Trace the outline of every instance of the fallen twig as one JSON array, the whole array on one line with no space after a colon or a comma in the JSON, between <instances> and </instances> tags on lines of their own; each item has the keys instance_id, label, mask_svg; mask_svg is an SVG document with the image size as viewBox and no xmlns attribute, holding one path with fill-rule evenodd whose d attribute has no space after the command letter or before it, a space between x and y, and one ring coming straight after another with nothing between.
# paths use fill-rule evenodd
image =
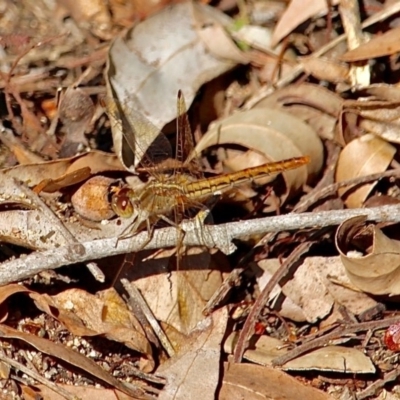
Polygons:
<instances>
[{"instance_id":1,"label":"fallen twig","mask_svg":"<svg viewBox=\"0 0 400 400\"><path fill-rule=\"evenodd\" d=\"M371 384L365 389L355 395L357 400L361 400L374 396L378 391L378 390L383 388L388 382L392 382L396 380L400 375L400 367L398 367L391 371L385 374L383 378L377 380Z\"/></svg>"},{"instance_id":2,"label":"fallen twig","mask_svg":"<svg viewBox=\"0 0 400 400\"><path fill-rule=\"evenodd\" d=\"M259 317L262 310L267 302L270 295L275 286L286 276L292 266L309 250L313 243L314 242L306 242L297 247L274 274L268 282L257 299L250 312L240 333L234 353L234 362L238 363L241 362L243 355L247 347L249 338L254 334L254 327Z\"/></svg>"},{"instance_id":3,"label":"fallen twig","mask_svg":"<svg viewBox=\"0 0 400 400\"><path fill-rule=\"evenodd\" d=\"M140 322L148 337L154 343L161 343L170 358L175 355L175 351L167 336L160 326L153 313L134 283L129 282L127 279L121 279L122 284L129 295L128 303L134 312L135 316ZM156 335L156 338L153 336Z\"/></svg>"},{"instance_id":4,"label":"fallen twig","mask_svg":"<svg viewBox=\"0 0 400 400\"><path fill-rule=\"evenodd\" d=\"M281 356L277 357L272 360L272 364L275 366L281 366L293 359L312 350L328 345L333 340L344 336L362 331L383 329L399 321L399 316L394 317L376 321L371 321L362 323L358 323L341 326L323 336L314 339L306 342Z\"/></svg>"},{"instance_id":5,"label":"fallen twig","mask_svg":"<svg viewBox=\"0 0 400 400\"><path fill-rule=\"evenodd\" d=\"M175 247L178 239L178 234L175 227L156 230L151 240L144 246L148 238L147 232L142 232L131 238L122 238L118 240L111 238L89 241L78 244L71 244L48 250L33 253L27 256L23 256L18 259L6 262L0 265L0 285L25 279L45 270L58 268L62 266L85 262L110 256L148 249ZM325 211L316 213L292 214L211 226L207 226L207 235L200 235L196 230L190 230L185 233L183 244L187 246L207 245L205 246L229 249L228 245L234 239L243 239L251 236L273 232L313 228L317 229L328 226L337 225L354 216L365 216L369 221L380 222L400 222L400 205L390 205L372 208ZM208 240L204 243L205 236Z\"/></svg>"}]
</instances>

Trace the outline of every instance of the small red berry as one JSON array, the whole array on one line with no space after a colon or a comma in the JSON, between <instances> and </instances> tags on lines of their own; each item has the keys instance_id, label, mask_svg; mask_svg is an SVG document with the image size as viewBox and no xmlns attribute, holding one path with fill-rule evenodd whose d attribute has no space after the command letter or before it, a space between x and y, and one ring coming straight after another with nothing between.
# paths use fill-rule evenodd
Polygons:
<instances>
[{"instance_id":1,"label":"small red berry","mask_svg":"<svg viewBox=\"0 0 400 400\"><path fill-rule=\"evenodd\" d=\"M400 321L397 323L389 326L386 331L385 334L384 338L384 342L388 349L394 351L400 351Z\"/></svg>"}]
</instances>

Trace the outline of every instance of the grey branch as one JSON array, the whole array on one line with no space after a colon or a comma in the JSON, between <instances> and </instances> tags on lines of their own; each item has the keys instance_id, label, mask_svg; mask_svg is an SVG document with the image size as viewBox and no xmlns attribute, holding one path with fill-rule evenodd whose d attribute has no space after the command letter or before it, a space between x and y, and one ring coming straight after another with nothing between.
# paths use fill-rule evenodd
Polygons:
<instances>
[{"instance_id":1,"label":"grey branch","mask_svg":"<svg viewBox=\"0 0 400 400\"><path fill-rule=\"evenodd\" d=\"M373 208L325 211L321 212L297 214L291 214L211 226L207 226L201 236L195 226L194 229L190 229L190 224L185 224L185 235L182 243L187 246L205 245L219 248L225 252L232 251L232 239L242 239L271 232L288 231L309 228L319 228L337 225L352 217L364 215L369 221L380 222L400 222L400 205L390 205ZM178 230L174 227L155 230L151 240L144 246L148 238L147 232L140 233L130 238L116 239L103 239L71 244L48 250L35 252L27 256L22 256L18 259L5 262L0 267L0 285L25 279L45 270L58 268L62 266L85 262L110 256L132 252L137 252L144 249L153 249L175 247L178 239Z\"/></svg>"}]
</instances>

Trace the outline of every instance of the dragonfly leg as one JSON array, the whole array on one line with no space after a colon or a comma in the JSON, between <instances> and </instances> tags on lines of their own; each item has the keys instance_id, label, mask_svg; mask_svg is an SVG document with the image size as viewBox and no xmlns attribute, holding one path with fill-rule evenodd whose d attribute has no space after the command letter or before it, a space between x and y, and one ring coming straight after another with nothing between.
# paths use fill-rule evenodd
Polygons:
<instances>
[{"instance_id":1,"label":"dragonfly leg","mask_svg":"<svg viewBox=\"0 0 400 400\"><path fill-rule=\"evenodd\" d=\"M160 219L161 219L170 225L176 228L178 232L177 242L176 247L176 251L178 262L179 264L179 259L181 255L180 255L184 237L185 235L185 231L183 227L179 224L176 223L169 218L163 215L160 215Z\"/></svg>"},{"instance_id":2,"label":"dragonfly leg","mask_svg":"<svg viewBox=\"0 0 400 400\"><path fill-rule=\"evenodd\" d=\"M153 236L154 230L154 225L152 225L150 224L150 220L148 217L146 220L147 233L147 237L144 243L141 247L142 250L151 240Z\"/></svg>"},{"instance_id":3,"label":"dragonfly leg","mask_svg":"<svg viewBox=\"0 0 400 400\"><path fill-rule=\"evenodd\" d=\"M136 216L133 222L126 227L119 235L117 239L116 245L118 244L119 240L123 239L127 239L131 238L135 236L143 230L141 229L140 229L142 224L146 221L146 223L148 234L148 238L143 246L144 247L146 246L151 239L153 230L149 228L150 224L148 217L145 215L136 215Z\"/></svg>"},{"instance_id":4,"label":"dragonfly leg","mask_svg":"<svg viewBox=\"0 0 400 400\"><path fill-rule=\"evenodd\" d=\"M208 232L207 227L205 221L210 214L212 209L215 205L221 198L221 193L217 192L206 201L206 202L202 204L201 209L197 213L192 220L194 222L194 226L197 232L201 233L199 237L201 244L209 248L214 247L215 245L212 235ZM206 233L208 233L208 237L206 237Z\"/></svg>"},{"instance_id":5,"label":"dragonfly leg","mask_svg":"<svg viewBox=\"0 0 400 400\"><path fill-rule=\"evenodd\" d=\"M177 229L179 228L179 224L176 223L169 218L163 215L160 215L160 219L161 219L170 225L176 227Z\"/></svg>"},{"instance_id":6,"label":"dragonfly leg","mask_svg":"<svg viewBox=\"0 0 400 400\"><path fill-rule=\"evenodd\" d=\"M144 242L137 251L140 251L144 249L152 239L154 231L154 226L150 225L150 221L147 217L146 222L146 226L147 236ZM132 230L131 228L129 234L126 235L121 237L120 235L119 239L121 239L121 238L125 239L136 236L139 233L143 231L144 230L138 230L138 227L132 226ZM142 223L143 221L139 222Z\"/></svg>"}]
</instances>

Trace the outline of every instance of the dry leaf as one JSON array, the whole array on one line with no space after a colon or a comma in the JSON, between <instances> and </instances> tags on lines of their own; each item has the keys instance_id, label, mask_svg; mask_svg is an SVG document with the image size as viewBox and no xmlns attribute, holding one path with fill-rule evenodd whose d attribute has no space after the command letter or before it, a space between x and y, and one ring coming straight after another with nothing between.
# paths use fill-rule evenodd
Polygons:
<instances>
[{"instance_id":1,"label":"dry leaf","mask_svg":"<svg viewBox=\"0 0 400 400\"><path fill-rule=\"evenodd\" d=\"M203 40L196 29L196 22L201 15L214 26L231 24L231 19L224 14L210 7L196 3L185 2L168 8L135 26L124 39L119 38L114 41L110 48L108 61L107 84L108 97L117 99L124 107L125 117L129 118L130 130L137 135L134 139L140 154L125 154L130 151L123 142L122 124L112 124L113 136L115 152L128 168L139 163L142 155L158 135L161 128L176 117L176 94L182 90L189 105L201 85L229 70L234 66L234 62L215 57L207 51ZM144 116L156 129L150 129L143 121Z\"/></svg>"},{"instance_id":2,"label":"dry leaf","mask_svg":"<svg viewBox=\"0 0 400 400\"><path fill-rule=\"evenodd\" d=\"M297 27L308 19L317 15L325 15L328 11L328 5L325 0L292 0L287 7L281 18L275 27L271 45L274 46ZM340 0L331 0L330 6L338 4Z\"/></svg>"},{"instance_id":3,"label":"dry leaf","mask_svg":"<svg viewBox=\"0 0 400 400\"><path fill-rule=\"evenodd\" d=\"M159 397L160 400L186 400L189 392L191 398L195 399L212 400L216 398L216 392L219 382L221 351L221 344L226 331L226 326L228 319L228 312L226 308L221 308L205 319L200 323L192 333L190 338L185 347L181 349L180 354L172 358L162 365L157 371L167 378L167 383Z\"/></svg>"},{"instance_id":4,"label":"dry leaf","mask_svg":"<svg viewBox=\"0 0 400 400\"><path fill-rule=\"evenodd\" d=\"M322 278L316 270L311 268L309 264L304 262L295 272L293 278L287 281L281 290L287 298L291 300L293 304L300 308L303 314L297 313L294 315L296 321L302 320L306 320L311 323L323 318L328 315L332 308L334 300L325 286ZM280 266L282 260L274 259L268 259L258 263L258 266L269 273L260 277L258 280L260 286L260 290L262 290L276 271ZM282 316L288 316L283 308L280 312ZM285 307L285 302L281 307ZM277 292L274 297L278 295Z\"/></svg>"},{"instance_id":5,"label":"dry leaf","mask_svg":"<svg viewBox=\"0 0 400 400\"><path fill-rule=\"evenodd\" d=\"M373 225L367 225L365 217L354 217L342 223L339 227L336 236L336 246L350 281L358 288L363 291L377 295L387 294L392 295L396 295L400 294L400 241L389 238L377 227Z\"/></svg>"},{"instance_id":6,"label":"dry leaf","mask_svg":"<svg viewBox=\"0 0 400 400\"><path fill-rule=\"evenodd\" d=\"M42 180L39 184L35 186L33 190L38 194L42 192L53 193L58 191L63 188L77 184L87 179L91 176L91 171L89 167L87 167L65 174L56 179L46 179Z\"/></svg>"},{"instance_id":7,"label":"dry leaf","mask_svg":"<svg viewBox=\"0 0 400 400\"><path fill-rule=\"evenodd\" d=\"M320 278L332 297L333 297L336 303L344 307L353 314L358 316L377 306L377 302L368 295L356 289L349 279L340 257L336 256L334 257L307 257L304 263L307 267L316 271L320 276Z\"/></svg>"},{"instance_id":8,"label":"dry leaf","mask_svg":"<svg viewBox=\"0 0 400 400\"><path fill-rule=\"evenodd\" d=\"M70 289L53 296L45 294L31 293L30 295L35 302L38 308L60 321L70 332L80 336L84 336L103 335L109 339L124 343L126 346L151 358L151 348L140 325L136 320L131 312L127 308L124 302L116 295L110 298L106 291L105 293L100 293L96 296L90 294L85 291L77 289Z\"/></svg>"},{"instance_id":9,"label":"dry leaf","mask_svg":"<svg viewBox=\"0 0 400 400\"><path fill-rule=\"evenodd\" d=\"M0 286L0 322L4 322L8 317L8 308L6 304L3 304L9 297L16 293L26 293L31 291L24 286L19 284L7 284L9 285Z\"/></svg>"},{"instance_id":10,"label":"dry leaf","mask_svg":"<svg viewBox=\"0 0 400 400\"><path fill-rule=\"evenodd\" d=\"M87 179L88 175L86 173L82 175L80 170L86 171L89 167L91 174L95 174L107 171L120 171L124 170L117 157L111 154L99 151L90 151L92 152L69 158L45 162L26 165L20 165L13 167L0 170L1 175L15 178L31 187L40 184L44 181L46 182L42 189L44 191L53 192L63 187L73 184L79 183L79 180L71 179L78 171L78 175L82 180Z\"/></svg>"},{"instance_id":11,"label":"dry leaf","mask_svg":"<svg viewBox=\"0 0 400 400\"><path fill-rule=\"evenodd\" d=\"M354 178L385 171L391 162L396 151L394 147L385 141L371 134L367 134L350 142L342 151L339 158L336 171L336 182L342 182ZM352 190L350 194L346 195L344 200L347 207L352 208L360 208L367 197L376 184L376 182L361 185L356 190ZM344 196L348 188L343 188L339 190L339 196Z\"/></svg>"},{"instance_id":12,"label":"dry leaf","mask_svg":"<svg viewBox=\"0 0 400 400\"><path fill-rule=\"evenodd\" d=\"M278 301L280 315L295 321L303 321L314 322L328 316L335 303L345 306L349 311L358 316L376 305L376 301L362 292L351 290L354 286L349 280L340 258L336 257L307 257L297 269L292 278L281 287L275 287L270 296L272 305L275 297ZM257 279L261 291L279 267L282 260L268 259L258 263L256 268L261 268L265 272ZM279 297L281 292L286 296L283 300Z\"/></svg>"},{"instance_id":13,"label":"dry leaf","mask_svg":"<svg viewBox=\"0 0 400 400\"><path fill-rule=\"evenodd\" d=\"M374 37L367 42L347 52L340 57L341 61L353 62L365 60L369 60L373 58L381 57L394 54L400 52L400 44L398 39L400 32L400 27L389 30L389 31Z\"/></svg>"},{"instance_id":14,"label":"dry leaf","mask_svg":"<svg viewBox=\"0 0 400 400\"><path fill-rule=\"evenodd\" d=\"M369 358L362 351L352 348L340 346L327 346L325 347L311 351L284 364L281 368L285 370L295 370L299 371L316 370L337 372L344 373L371 373L375 372L375 367ZM245 351L244 358L253 362L263 365L271 365L272 360L287 353L290 350L285 346L285 342L269 336L263 335L256 340L252 348ZM233 332L227 339L224 345L225 352L232 353L235 341L235 335Z\"/></svg>"},{"instance_id":15,"label":"dry leaf","mask_svg":"<svg viewBox=\"0 0 400 400\"><path fill-rule=\"evenodd\" d=\"M361 129L366 132L374 134L382 138L387 141L396 143L400 143L399 133L400 121L399 102L398 98L399 94L395 87L386 85L374 85L366 88L366 92L372 94L373 98L361 98L358 100L347 100L344 102L345 116L348 122L350 117L358 122L352 122L353 125L357 124L356 129Z\"/></svg>"},{"instance_id":16,"label":"dry leaf","mask_svg":"<svg viewBox=\"0 0 400 400\"><path fill-rule=\"evenodd\" d=\"M134 268L130 268L128 279L135 282L156 318L164 323L167 336L174 345L182 345L174 339L176 330L185 335L189 334L204 316L202 311L206 303L218 287L222 284L223 274L227 269L225 256L219 254L211 256L208 249L190 248L180 261L179 271L170 270L171 250L163 251L154 259L149 257L141 262L137 260Z\"/></svg>"},{"instance_id":17,"label":"dry leaf","mask_svg":"<svg viewBox=\"0 0 400 400\"><path fill-rule=\"evenodd\" d=\"M393 100L383 101L376 101L366 102L360 101L359 103L361 107L358 107L356 113L362 117L359 126L363 130L374 134L389 142L400 143L400 120L399 101L395 101L398 94L394 88L389 90L382 87L380 88L371 88L371 92L385 96L391 96ZM375 106L374 103L378 103Z\"/></svg>"},{"instance_id":18,"label":"dry leaf","mask_svg":"<svg viewBox=\"0 0 400 400\"><path fill-rule=\"evenodd\" d=\"M0 304L4 303L11 295L18 293L26 293L31 291L23 285L19 284L9 284L4 286L0 286Z\"/></svg>"},{"instance_id":19,"label":"dry leaf","mask_svg":"<svg viewBox=\"0 0 400 400\"><path fill-rule=\"evenodd\" d=\"M334 130L343 107L343 100L340 96L321 86L309 83L302 83L294 86L292 85L278 90L255 105L255 108L278 108L290 113L308 124L318 133L319 137L332 140L334 137Z\"/></svg>"},{"instance_id":20,"label":"dry leaf","mask_svg":"<svg viewBox=\"0 0 400 400\"><path fill-rule=\"evenodd\" d=\"M333 398L327 394L306 384L278 369L266 366L261 366L242 363L243 364L231 364L225 363L225 370L222 385L219 396L220 400L242 399L251 400L297 400L301 399L324 400L333 400Z\"/></svg>"}]
</instances>

